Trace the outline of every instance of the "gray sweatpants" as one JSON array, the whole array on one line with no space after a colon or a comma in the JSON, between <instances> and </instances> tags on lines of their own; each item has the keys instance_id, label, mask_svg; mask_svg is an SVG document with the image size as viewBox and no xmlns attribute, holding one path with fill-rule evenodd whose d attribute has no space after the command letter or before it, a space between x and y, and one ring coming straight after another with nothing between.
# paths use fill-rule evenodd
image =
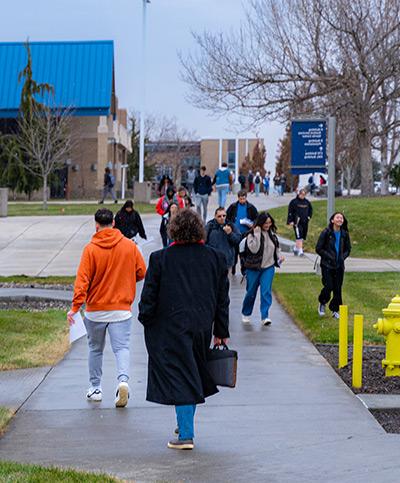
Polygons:
<instances>
[{"instance_id":1,"label":"gray sweatpants","mask_svg":"<svg viewBox=\"0 0 400 483\"><path fill-rule=\"evenodd\" d=\"M202 216L204 222L206 222L207 217L207 213L208 201L209 195L207 194L202 195L200 194L196 194L195 197L195 202L197 213L201 216ZM201 207L203 210L203 215L201 212Z\"/></svg>"},{"instance_id":2,"label":"gray sweatpants","mask_svg":"<svg viewBox=\"0 0 400 483\"><path fill-rule=\"evenodd\" d=\"M129 378L129 369L130 355L129 346L132 318L119 322L104 323L91 321L85 317L84 322L87 332L89 351L89 357L88 361L89 369L89 378L91 386L95 388L101 387L103 353L105 345L106 334L107 330L109 335L112 349L116 358L117 372L117 378L119 382L127 382Z\"/></svg>"}]
</instances>

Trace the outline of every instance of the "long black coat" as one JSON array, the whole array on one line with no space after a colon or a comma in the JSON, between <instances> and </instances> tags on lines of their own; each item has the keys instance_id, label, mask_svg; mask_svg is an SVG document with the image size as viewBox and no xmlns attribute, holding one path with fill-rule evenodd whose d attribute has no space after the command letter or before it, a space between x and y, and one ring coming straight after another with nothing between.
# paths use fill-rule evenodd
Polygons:
<instances>
[{"instance_id":1,"label":"long black coat","mask_svg":"<svg viewBox=\"0 0 400 483\"><path fill-rule=\"evenodd\" d=\"M147 400L161 404L174 405L182 405L203 403L206 397L219 392L206 369L206 356L211 343L212 333L221 338L229 338L229 286L226 263L223 255L210 247L198 244L171 245L151 254L139 306L139 321L145 326L145 341L149 357L148 368Z\"/></svg>"},{"instance_id":2,"label":"long black coat","mask_svg":"<svg viewBox=\"0 0 400 483\"><path fill-rule=\"evenodd\" d=\"M344 268L344 262L351 252L351 246L350 237L348 231L341 229L341 233L339 251L339 256L337 256L335 245L336 241L333 229L329 227L323 230L320 235L316 247L316 252L321 256L321 265L331 269Z\"/></svg>"}]
</instances>

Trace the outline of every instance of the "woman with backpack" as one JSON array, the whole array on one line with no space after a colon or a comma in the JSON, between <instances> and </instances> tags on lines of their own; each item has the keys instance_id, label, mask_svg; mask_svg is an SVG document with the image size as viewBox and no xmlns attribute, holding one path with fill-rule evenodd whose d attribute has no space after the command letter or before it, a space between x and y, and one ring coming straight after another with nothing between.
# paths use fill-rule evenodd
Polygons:
<instances>
[{"instance_id":1,"label":"woman with backpack","mask_svg":"<svg viewBox=\"0 0 400 483\"><path fill-rule=\"evenodd\" d=\"M244 266L246 270L246 293L242 307L242 321L245 325L251 323L251 317L258 289L260 286L260 298L261 324L266 327L272 323L269 317L269 310L272 303L272 283L275 272L275 267L279 268L285 257L280 255L279 244L276 234L277 229L274 220L270 214L264 212L259 214L253 227L246 238L246 244L244 256Z\"/></svg>"},{"instance_id":2,"label":"woman with backpack","mask_svg":"<svg viewBox=\"0 0 400 483\"><path fill-rule=\"evenodd\" d=\"M127 200L120 210L119 210L115 216L115 228L119 229L124 236L130 239L134 238L139 233L140 237L146 240L147 239L142 221L140 215L134 208L134 204L132 200Z\"/></svg>"},{"instance_id":3,"label":"woman with backpack","mask_svg":"<svg viewBox=\"0 0 400 483\"><path fill-rule=\"evenodd\" d=\"M261 183L262 179L259 171L257 171L254 179L255 189L255 193L256 197L258 197L260 193Z\"/></svg>"},{"instance_id":4,"label":"woman with backpack","mask_svg":"<svg viewBox=\"0 0 400 483\"><path fill-rule=\"evenodd\" d=\"M342 212L335 212L330 218L328 227L323 230L320 235L316 247L316 252L321 258L320 265L321 263L322 281L323 287L319 296L318 315L325 316L325 307L328 302L332 315L335 319L339 319L339 307L342 303L342 287L345 267L343 262L349 255L351 250L351 246L347 220ZM331 300L331 293L333 295Z\"/></svg>"}]
</instances>

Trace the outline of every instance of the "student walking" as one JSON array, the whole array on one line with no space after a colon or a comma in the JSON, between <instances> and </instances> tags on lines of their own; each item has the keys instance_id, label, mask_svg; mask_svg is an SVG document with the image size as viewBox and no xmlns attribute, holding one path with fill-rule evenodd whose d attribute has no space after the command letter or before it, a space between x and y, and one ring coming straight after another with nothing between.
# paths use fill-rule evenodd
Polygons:
<instances>
[{"instance_id":1,"label":"student walking","mask_svg":"<svg viewBox=\"0 0 400 483\"><path fill-rule=\"evenodd\" d=\"M209 197L212 192L212 182L210 177L206 173L206 167L202 166L200 171L200 175L195 178L193 189L194 187L196 209L198 214L203 218L205 224L207 217L207 210Z\"/></svg>"},{"instance_id":2,"label":"student walking","mask_svg":"<svg viewBox=\"0 0 400 483\"><path fill-rule=\"evenodd\" d=\"M231 175L226 162L223 162L221 167L216 171L213 182L216 186L218 197L218 205L221 207L225 207L226 201L230 186L232 180Z\"/></svg>"},{"instance_id":3,"label":"student walking","mask_svg":"<svg viewBox=\"0 0 400 483\"><path fill-rule=\"evenodd\" d=\"M336 212L330 218L328 227L323 230L320 235L316 247L316 252L321 258L321 262L322 281L323 287L319 295L318 315L324 316L326 312L326 305L329 301L329 308L334 318L339 319L339 306L342 305L342 287L345 268L344 261L349 255L351 250L351 246L347 220L342 212Z\"/></svg>"},{"instance_id":4,"label":"student walking","mask_svg":"<svg viewBox=\"0 0 400 483\"><path fill-rule=\"evenodd\" d=\"M115 228L120 230L122 234L126 237L130 239L134 238L138 233L141 238L146 240L147 238L143 224L142 220L139 213L134 208L134 204L132 200L127 200L122 207L115 216Z\"/></svg>"},{"instance_id":5,"label":"student walking","mask_svg":"<svg viewBox=\"0 0 400 483\"><path fill-rule=\"evenodd\" d=\"M300 256L304 256L303 247L303 241L307 239L308 225L313 213L312 206L309 200L306 199L306 192L304 189L300 189L297 196L289 202L287 224L293 226L295 235L295 243L294 254Z\"/></svg>"},{"instance_id":6,"label":"student walking","mask_svg":"<svg viewBox=\"0 0 400 483\"><path fill-rule=\"evenodd\" d=\"M272 303L272 284L275 272L275 267L279 267L284 260L284 257L280 255L279 244L276 234L277 229L273 217L268 213L262 213L258 215L254 228L247 236L244 265L246 270L246 293L242 307L242 320L243 324L247 324L251 323L251 318L258 289L260 286L260 298L261 324L266 327L272 323L268 313Z\"/></svg>"},{"instance_id":7,"label":"student walking","mask_svg":"<svg viewBox=\"0 0 400 483\"><path fill-rule=\"evenodd\" d=\"M265 175L263 179L264 192L265 196L267 196L269 195L270 187L270 180L271 174L269 170Z\"/></svg>"},{"instance_id":8,"label":"student walking","mask_svg":"<svg viewBox=\"0 0 400 483\"><path fill-rule=\"evenodd\" d=\"M189 196L191 196L193 192L193 189L194 181L196 177L196 170L192 167L194 166L190 166L186 174L186 187L188 191Z\"/></svg>"},{"instance_id":9,"label":"student walking","mask_svg":"<svg viewBox=\"0 0 400 483\"><path fill-rule=\"evenodd\" d=\"M260 172L257 171L256 174L255 179L254 177L255 193L256 197L258 197L260 193L261 184L262 180L260 173Z\"/></svg>"},{"instance_id":10,"label":"student walking","mask_svg":"<svg viewBox=\"0 0 400 483\"><path fill-rule=\"evenodd\" d=\"M225 209L220 207L215 210L215 215L214 219L209 221L206 226L206 245L210 246L223 253L226 259L228 270L234 265L237 248L241 240L241 235L239 230L233 223L226 220L227 215Z\"/></svg>"},{"instance_id":11,"label":"student walking","mask_svg":"<svg viewBox=\"0 0 400 483\"><path fill-rule=\"evenodd\" d=\"M280 186L281 178L280 174L277 172L274 177L273 179L274 187L274 192L276 195L280 195L281 190Z\"/></svg>"},{"instance_id":12,"label":"student walking","mask_svg":"<svg viewBox=\"0 0 400 483\"><path fill-rule=\"evenodd\" d=\"M168 244L167 225L169 220L170 214L170 205L174 203L180 208L184 208L184 201L180 197L176 195L173 187L169 186L166 190L166 194L158 199L156 207L156 212L161 216L160 231L163 247L166 247Z\"/></svg>"},{"instance_id":13,"label":"student walking","mask_svg":"<svg viewBox=\"0 0 400 483\"><path fill-rule=\"evenodd\" d=\"M118 203L116 196L114 191L115 179L114 175L111 174L111 172L110 168L106 167L105 170L104 175L103 190L103 194L102 198L99 202L99 204L103 204L106 197L108 193L109 193L114 201L114 203Z\"/></svg>"},{"instance_id":14,"label":"student walking","mask_svg":"<svg viewBox=\"0 0 400 483\"><path fill-rule=\"evenodd\" d=\"M206 368L207 354L214 333L214 344L219 345L226 342L229 336L229 288L226 263L224 255L210 247L204 245L205 232L203 223L199 215L192 210L185 209L178 212L171 222L169 229L170 236L174 241L167 249L154 252L150 255L149 266L139 304L139 321L144 325L145 341L148 354L148 373L147 400L155 403L175 406L178 438L167 442L170 449L185 450L194 449L194 417L197 404L205 403L205 399L218 391Z\"/></svg>"},{"instance_id":15,"label":"student walking","mask_svg":"<svg viewBox=\"0 0 400 483\"><path fill-rule=\"evenodd\" d=\"M74 292L71 310L66 314L70 325L74 324L74 316L85 303L85 312L84 323L88 334L89 356L89 377L91 385L86 394L87 401L102 401L101 384L103 353L107 331L110 338L111 346L116 359L118 384L116 394L115 407L123 407L127 405L129 394L129 365L130 359L129 344L132 320L131 307L135 297L136 283L144 278L146 269L144 260L137 246L125 237L120 231L113 228L113 213L107 209L99 209L95 215L95 221L96 231L90 243L86 245L83 251L74 286Z\"/></svg>"}]
</instances>

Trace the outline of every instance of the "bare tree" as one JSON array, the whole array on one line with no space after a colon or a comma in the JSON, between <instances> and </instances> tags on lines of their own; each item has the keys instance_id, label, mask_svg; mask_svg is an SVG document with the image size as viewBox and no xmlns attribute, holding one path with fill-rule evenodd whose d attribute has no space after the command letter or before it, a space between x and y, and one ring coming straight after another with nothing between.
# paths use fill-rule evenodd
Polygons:
<instances>
[{"instance_id":1,"label":"bare tree","mask_svg":"<svg viewBox=\"0 0 400 483\"><path fill-rule=\"evenodd\" d=\"M71 135L71 109L52 109L35 104L32 107L32 112L31 116L23 116L18 119L18 133L17 138L20 148L25 155L25 160L24 164L26 169L33 174L41 178L43 191L43 208L47 210L48 190L48 183L49 175L57 169L63 166L73 146Z\"/></svg>"},{"instance_id":2,"label":"bare tree","mask_svg":"<svg viewBox=\"0 0 400 483\"><path fill-rule=\"evenodd\" d=\"M358 154L361 170L361 188L363 194L371 194L373 189L371 143L373 135L372 124L374 116L385 102L397 101L400 92L397 82L400 73L400 11L397 0L335 0L287 0L280 2L273 0L251 0L246 21L238 33L229 35L205 33L194 35L200 51L181 58L184 79L191 87L189 98L193 104L219 114L227 112L247 116L251 123L259 123L269 119L287 120L295 105L312 105L312 112L319 114L337 114L344 111L353 119ZM384 94L381 88L382 84L386 86Z\"/></svg>"}]
</instances>

